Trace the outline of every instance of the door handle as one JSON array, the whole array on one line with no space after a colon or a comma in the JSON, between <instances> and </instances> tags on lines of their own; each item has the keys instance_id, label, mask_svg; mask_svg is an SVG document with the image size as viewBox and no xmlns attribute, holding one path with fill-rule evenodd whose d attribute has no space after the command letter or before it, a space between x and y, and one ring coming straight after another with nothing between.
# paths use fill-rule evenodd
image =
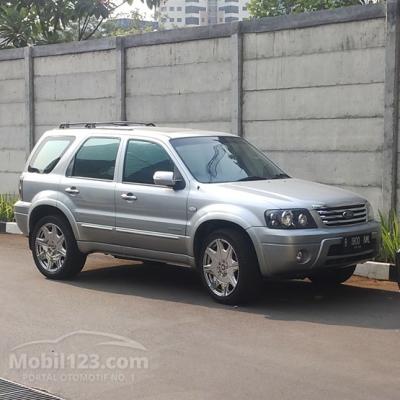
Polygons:
<instances>
[{"instance_id":1,"label":"door handle","mask_svg":"<svg viewBox=\"0 0 400 400\"><path fill-rule=\"evenodd\" d=\"M79 194L80 191L76 187L72 186L74 187L69 187L65 189L65 193L66 192L70 194Z\"/></svg>"},{"instance_id":2,"label":"door handle","mask_svg":"<svg viewBox=\"0 0 400 400\"><path fill-rule=\"evenodd\" d=\"M127 201L130 201L137 200L137 197L132 193L123 193L125 194L121 194L121 198Z\"/></svg>"}]
</instances>

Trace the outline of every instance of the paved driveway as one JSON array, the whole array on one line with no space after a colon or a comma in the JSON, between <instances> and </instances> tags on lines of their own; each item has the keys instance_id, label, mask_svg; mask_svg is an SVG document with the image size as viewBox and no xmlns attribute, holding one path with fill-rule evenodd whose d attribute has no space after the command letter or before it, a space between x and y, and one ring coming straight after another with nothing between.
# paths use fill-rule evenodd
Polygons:
<instances>
[{"instance_id":1,"label":"paved driveway","mask_svg":"<svg viewBox=\"0 0 400 400\"><path fill-rule=\"evenodd\" d=\"M257 304L245 307L229 307L216 304L207 296L190 270L153 264L137 264L98 255L91 256L86 268L76 280L71 282L57 282L44 279L35 269L25 239L17 236L0 235L0 376L46 390L69 399L251 399L305 399L398 400L400 395L400 297L395 284L356 279L334 291L317 290L308 282L270 283L265 285L265 293ZM53 364L47 365L45 355L53 355ZM61 357L68 357L67 367L61 365ZM138 362L127 367L125 360ZM43 353L45 359L35 363ZM116 368L115 360L122 361ZM90 356L96 364L90 364Z\"/></svg>"}]
</instances>

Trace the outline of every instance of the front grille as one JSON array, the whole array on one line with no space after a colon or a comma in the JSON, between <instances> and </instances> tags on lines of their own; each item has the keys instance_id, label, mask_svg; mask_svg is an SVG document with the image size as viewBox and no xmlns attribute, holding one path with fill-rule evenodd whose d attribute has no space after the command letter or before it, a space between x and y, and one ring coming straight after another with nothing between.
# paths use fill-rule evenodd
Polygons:
<instances>
[{"instance_id":1,"label":"front grille","mask_svg":"<svg viewBox=\"0 0 400 400\"><path fill-rule=\"evenodd\" d=\"M372 259L375 255L375 254L374 250L369 250L353 255L350 254L346 256L342 256L328 257L327 258L324 265L327 266L334 266L356 264L359 262Z\"/></svg>"},{"instance_id":2,"label":"front grille","mask_svg":"<svg viewBox=\"0 0 400 400\"><path fill-rule=\"evenodd\" d=\"M355 204L351 205L332 207L319 207L315 209L320 216L323 223L328 226L337 226L350 225L367 222L367 208L365 204Z\"/></svg>"}]
</instances>

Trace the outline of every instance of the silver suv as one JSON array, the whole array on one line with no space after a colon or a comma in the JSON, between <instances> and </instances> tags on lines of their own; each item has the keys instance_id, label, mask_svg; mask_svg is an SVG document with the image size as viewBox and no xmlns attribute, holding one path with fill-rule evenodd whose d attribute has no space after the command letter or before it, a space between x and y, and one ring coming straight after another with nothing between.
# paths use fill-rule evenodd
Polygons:
<instances>
[{"instance_id":1,"label":"silver suv","mask_svg":"<svg viewBox=\"0 0 400 400\"><path fill-rule=\"evenodd\" d=\"M57 279L71 278L80 272L89 253L100 252L127 259L148 260L197 268L208 293L219 302L231 304L246 300L258 291L262 278L308 278L319 284L338 284L348 279L354 271L356 263L373 258L376 254L380 231L368 201L360 196L341 189L290 177L244 139L227 133L158 127L123 122L103 124L65 124L44 134L35 147L20 178L20 199L14 207L18 226L27 235L37 269L48 278Z\"/></svg>"}]
</instances>

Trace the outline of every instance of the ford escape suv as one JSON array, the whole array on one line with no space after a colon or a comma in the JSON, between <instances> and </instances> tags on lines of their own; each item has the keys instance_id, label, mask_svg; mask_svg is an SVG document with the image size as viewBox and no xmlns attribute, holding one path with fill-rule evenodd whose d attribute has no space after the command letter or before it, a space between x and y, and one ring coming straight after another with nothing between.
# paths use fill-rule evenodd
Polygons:
<instances>
[{"instance_id":1,"label":"ford escape suv","mask_svg":"<svg viewBox=\"0 0 400 400\"><path fill-rule=\"evenodd\" d=\"M65 124L44 134L33 149L20 180L20 199L15 206L15 216L19 227L28 238L35 263L40 272L50 279L69 279L80 272L89 253L100 252L127 259L148 260L197 268L208 293L218 301L229 304L241 302L256 293L263 278L308 278L319 284L338 284L348 279L354 271L356 263L375 257L380 232L369 203L362 197L341 189L290 177L244 139L227 133L169 128L127 123L88 124Z\"/></svg>"}]
</instances>

